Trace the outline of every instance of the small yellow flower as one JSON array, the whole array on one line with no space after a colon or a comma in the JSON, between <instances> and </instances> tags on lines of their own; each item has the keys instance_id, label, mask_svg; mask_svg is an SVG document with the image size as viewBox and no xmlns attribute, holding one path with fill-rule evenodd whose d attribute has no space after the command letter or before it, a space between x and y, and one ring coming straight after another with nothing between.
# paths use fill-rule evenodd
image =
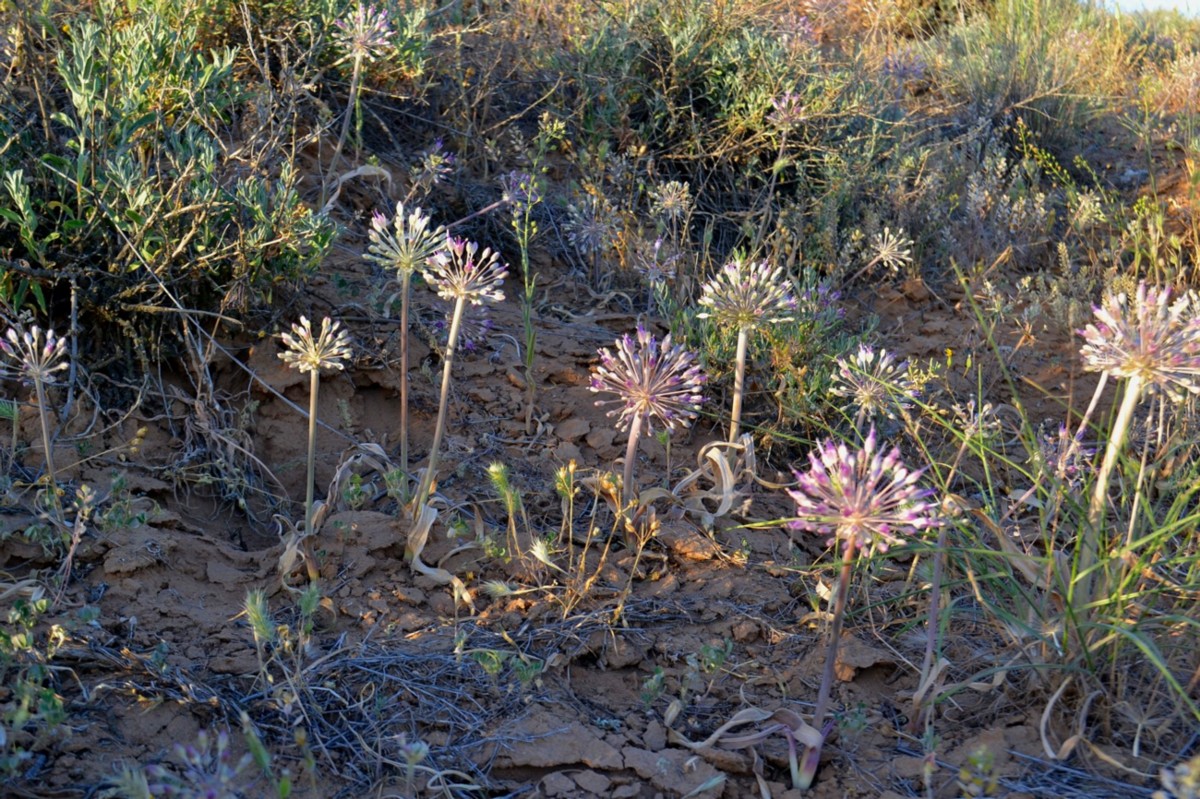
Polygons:
<instances>
[{"instance_id":1,"label":"small yellow flower","mask_svg":"<svg viewBox=\"0 0 1200 799\"><path fill-rule=\"evenodd\" d=\"M325 317L322 322L321 334L314 340L311 322L302 315L299 324L292 324L292 334L284 332L279 335L285 348L278 357L290 366L304 373L328 369L343 370L346 361L351 357L350 339L348 333L340 327L340 323Z\"/></svg>"}]
</instances>

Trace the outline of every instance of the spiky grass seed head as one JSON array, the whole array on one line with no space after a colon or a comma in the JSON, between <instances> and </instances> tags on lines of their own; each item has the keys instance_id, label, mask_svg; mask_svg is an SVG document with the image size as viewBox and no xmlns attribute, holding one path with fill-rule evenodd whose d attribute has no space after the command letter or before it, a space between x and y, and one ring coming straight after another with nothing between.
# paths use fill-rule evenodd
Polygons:
<instances>
[{"instance_id":1,"label":"spiky grass seed head","mask_svg":"<svg viewBox=\"0 0 1200 799\"><path fill-rule=\"evenodd\" d=\"M1081 350L1086 370L1106 372L1118 378L1139 378L1148 390L1161 390L1174 399L1181 399L1185 393L1200 394L1200 297L1190 290L1173 300L1170 288L1152 288L1141 282L1132 299L1124 292L1108 296L1102 304L1094 308L1095 321L1080 332L1085 341Z\"/></svg>"},{"instance_id":2,"label":"spiky grass seed head","mask_svg":"<svg viewBox=\"0 0 1200 799\"><path fill-rule=\"evenodd\" d=\"M284 332L279 335L285 349L277 356L291 367L303 373L308 373L325 369L342 370L352 354L349 335L345 329L341 328L340 323L327 317L323 318L320 336L314 337L310 320L302 315L299 324L293 324L291 333Z\"/></svg>"},{"instance_id":3,"label":"spiky grass seed head","mask_svg":"<svg viewBox=\"0 0 1200 799\"><path fill-rule=\"evenodd\" d=\"M618 399L596 401L597 406L615 404L620 406L607 414L618 417L616 425L619 430L627 430L635 418L641 417L646 425L646 432L652 432L653 420L658 419L670 432L676 428L689 426L705 399L700 391L707 378L701 370L694 354L679 345L674 345L669 334L660 342L640 325L634 338L627 334L616 341L615 352L605 347L599 350L600 364L594 371L590 387L592 392L613 392Z\"/></svg>"},{"instance_id":4,"label":"spiky grass seed head","mask_svg":"<svg viewBox=\"0 0 1200 799\"><path fill-rule=\"evenodd\" d=\"M738 328L754 328L775 322L790 321L797 305L782 268L770 266L767 261L754 262L738 258L729 262L704 284L699 302L703 309L697 316L701 318L713 318L718 324Z\"/></svg>"},{"instance_id":5,"label":"spiky grass seed head","mask_svg":"<svg viewBox=\"0 0 1200 799\"><path fill-rule=\"evenodd\" d=\"M861 448L853 451L844 443L828 439L809 455L810 467L806 472L795 472L797 489L787 491L796 504L796 518L789 523L793 529L829 536L829 544L839 541L858 550L874 548L883 551L904 541L903 536L916 534L941 524L934 505L926 500L933 492L916 486L923 472L909 470L903 463L897 447L885 454L878 447L875 429L871 428Z\"/></svg>"},{"instance_id":6,"label":"spiky grass seed head","mask_svg":"<svg viewBox=\"0 0 1200 799\"><path fill-rule=\"evenodd\" d=\"M500 287L507 274L507 268L500 263L498 254L487 248L480 250L478 243L452 238L448 238L443 249L429 259L423 267L423 275L443 299L450 300L464 299L474 305L480 305L486 302L502 302L505 296Z\"/></svg>"}]
</instances>

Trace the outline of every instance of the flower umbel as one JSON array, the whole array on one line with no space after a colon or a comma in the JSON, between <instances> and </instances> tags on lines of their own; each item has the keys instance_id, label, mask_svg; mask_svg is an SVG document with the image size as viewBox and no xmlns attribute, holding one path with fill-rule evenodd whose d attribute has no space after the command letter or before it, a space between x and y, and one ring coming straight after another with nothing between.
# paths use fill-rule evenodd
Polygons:
<instances>
[{"instance_id":1,"label":"flower umbel","mask_svg":"<svg viewBox=\"0 0 1200 799\"><path fill-rule=\"evenodd\" d=\"M314 338L311 323L307 317L301 316L300 323L292 325L292 333L282 332L280 336L285 348L278 356L290 366L305 374L325 369L343 370L346 361L352 355L349 335L337 321L332 321L327 317L323 318L320 336Z\"/></svg>"},{"instance_id":2,"label":"flower umbel","mask_svg":"<svg viewBox=\"0 0 1200 799\"><path fill-rule=\"evenodd\" d=\"M446 151L443 140L439 138L435 140L432 146L427 150L421 153L417 162L410 167L410 176L414 184L414 188L426 193L451 175L454 169L456 159L453 153Z\"/></svg>"},{"instance_id":3,"label":"flower umbel","mask_svg":"<svg viewBox=\"0 0 1200 799\"><path fill-rule=\"evenodd\" d=\"M390 45L393 32L389 23L387 10L359 2L349 20L336 20L335 24L338 29L335 37L350 57L371 61L384 55Z\"/></svg>"},{"instance_id":4,"label":"flower umbel","mask_svg":"<svg viewBox=\"0 0 1200 799\"><path fill-rule=\"evenodd\" d=\"M501 302L505 297L500 287L507 274L506 266L500 263L498 254L485 247L481 252L478 243L448 237L445 247L428 260L422 270L426 279L443 299L452 300L462 298L474 305L481 305L484 301Z\"/></svg>"},{"instance_id":5,"label":"flower umbel","mask_svg":"<svg viewBox=\"0 0 1200 799\"><path fill-rule=\"evenodd\" d=\"M1086 341L1081 351L1086 369L1105 372L1120 378L1136 378L1148 391L1160 390L1178 401L1185 392L1200 393L1200 296L1191 290L1172 300L1170 288L1159 289L1148 287L1142 282L1132 300L1124 293L1108 296L1102 305L1094 309L1095 321L1080 332Z\"/></svg>"},{"instance_id":6,"label":"flower umbel","mask_svg":"<svg viewBox=\"0 0 1200 799\"><path fill-rule=\"evenodd\" d=\"M30 384L39 382L45 385L52 385L54 381L54 373L67 368L69 364L61 360L66 351L67 340L56 336L52 329L43 330L35 325L26 330L15 327L8 330L5 339L0 339L0 350L15 362L24 381Z\"/></svg>"},{"instance_id":7,"label":"flower umbel","mask_svg":"<svg viewBox=\"0 0 1200 799\"><path fill-rule=\"evenodd\" d=\"M689 214L692 208L692 200L689 183L671 180L660 184L651 192L651 213L656 217L673 222L681 220Z\"/></svg>"},{"instance_id":8,"label":"flower umbel","mask_svg":"<svg viewBox=\"0 0 1200 799\"><path fill-rule=\"evenodd\" d=\"M772 109L767 118L768 122L784 133L796 127L804 120L806 110L804 100L800 94L793 92L789 92L771 100Z\"/></svg>"},{"instance_id":9,"label":"flower umbel","mask_svg":"<svg viewBox=\"0 0 1200 799\"><path fill-rule=\"evenodd\" d=\"M737 258L724 266L704 284L699 302L704 308L697 318L713 318L717 323L737 328L754 328L774 322L790 321L797 304L781 267L771 268L767 261L752 262Z\"/></svg>"},{"instance_id":10,"label":"flower umbel","mask_svg":"<svg viewBox=\"0 0 1200 799\"><path fill-rule=\"evenodd\" d=\"M834 384L829 391L835 395L848 398L857 406L857 417L860 422L869 417L883 415L890 419L896 419L895 411L910 408L918 391L908 373L907 364L896 364L892 355L882 348L877 354L871 346L860 344L857 352L852 359L836 358L838 372L833 376Z\"/></svg>"},{"instance_id":11,"label":"flower umbel","mask_svg":"<svg viewBox=\"0 0 1200 799\"><path fill-rule=\"evenodd\" d=\"M593 392L607 391L619 395L617 400L598 400L595 405L620 404L620 408L609 412L608 416L618 416L616 427L621 430L628 429L636 418L646 422L647 433L651 431L652 420L657 418L669 431L690 425L705 398L700 392L706 378L696 361L696 356L679 345L673 345L669 334L661 342L639 325L635 339L627 334L617 341L615 353L607 348L599 349L600 364L595 370L590 387Z\"/></svg>"},{"instance_id":12,"label":"flower umbel","mask_svg":"<svg viewBox=\"0 0 1200 799\"><path fill-rule=\"evenodd\" d=\"M896 273L911 262L911 250L913 243L902 230L893 231L885 226L882 232L875 234L872 241L874 256L867 268L877 265L882 265L892 273Z\"/></svg>"},{"instance_id":13,"label":"flower umbel","mask_svg":"<svg viewBox=\"0 0 1200 799\"><path fill-rule=\"evenodd\" d=\"M885 553L889 547L903 542L902 536L941 526L933 505L925 500L933 492L916 487L922 472L909 470L903 463L897 447L885 454L878 448L875 430L871 428L861 449L853 452L843 443L827 440L814 452L810 453L810 469L806 472L795 472L798 488L787 492L796 503L796 519L790 523L791 528L829 536L831 545L835 540L858 551L872 546Z\"/></svg>"},{"instance_id":14,"label":"flower umbel","mask_svg":"<svg viewBox=\"0 0 1200 799\"><path fill-rule=\"evenodd\" d=\"M384 268L394 270L400 275L410 275L419 268L445 244L446 232L443 226L431 227L430 217L417 207L406 213L403 203L399 203L389 229L389 222L385 216L379 213L373 215L369 237L368 252L363 256L368 260L377 263Z\"/></svg>"},{"instance_id":15,"label":"flower umbel","mask_svg":"<svg viewBox=\"0 0 1200 799\"><path fill-rule=\"evenodd\" d=\"M577 203L573 202L568 205L568 218L565 225L569 242L580 254L603 253L613 248L619 235L619 219L611 203L601 195L589 194Z\"/></svg>"}]
</instances>

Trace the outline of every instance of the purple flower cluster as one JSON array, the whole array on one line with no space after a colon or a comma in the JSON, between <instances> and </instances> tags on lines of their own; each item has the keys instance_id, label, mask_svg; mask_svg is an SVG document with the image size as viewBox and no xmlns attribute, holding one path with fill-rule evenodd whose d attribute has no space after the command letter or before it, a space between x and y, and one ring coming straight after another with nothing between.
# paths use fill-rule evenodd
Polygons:
<instances>
[{"instance_id":1,"label":"purple flower cluster","mask_svg":"<svg viewBox=\"0 0 1200 799\"><path fill-rule=\"evenodd\" d=\"M430 217L417 207L406 213L404 205L399 203L392 221L378 211L373 214L370 231L368 252L364 257L387 269L394 270L401 275L410 275L419 268L445 243L446 232L443 226L431 227Z\"/></svg>"},{"instance_id":2,"label":"purple flower cluster","mask_svg":"<svg viewBox=\"0 0 1200 799\"><path fill-rule=\"evenodd\" d=\"M737 328L754 329L766 324L791 320L797 305L782 267L772 268L767 261L752 262L736 258L724 266L703 285L699 304L704 310L697 314L698 318L712 318L719 324Z\"/></svg>"},{"instance_id":3,"label":"purple flower cluster","mask_svg":"<svg viewBox=\"0 0 1200 799\"><path fill-rule=\"evenodd\" d=\"M487 248L480 251L478 243L448 237L444 249L438 252L425 263L422 272L424 277L443 299L451 300L464 299L474 305L481 305L484 301L503 302L504 294L500 287L507 274L507 268L500 263L498 254Z\"/></svg>"},{"instance_id":4,"label":"purple flower cluster","mask_svg":"<svg viewBox=\"0 0 1200 799\"><path fill-rule=\"evenodd\" d=\"M796 504L796 517L789 525L794 529L829 536L829 544L840 540L846 549L862 550L873 547L881 551L903 542L902 537L942 525L934 505L926 500L933 493L916 485L923 471L911 471L902 463L900 451L896 448L885 454L878 449L875 429L871 428L860 450L852 451L843 443L827 440L809 455L810 467L805 473L795 472L798 488L787 491Z\"/></svg>"},{"instance_id":5,"label":"purple flower cluster","mask_svg":"<svg viewBox=\"0 0 1200 799\"><path fill-rule=\"evenodd\" d=\"M1060 424L1055 435L1044 433L1038 439L1039 451L1036 465L1047 472L1059 480L1070 490L1077 490L1086 471L1090 466L1095 450L1082 444L1082 433L1073 436L1065 425Z\"/></svg>"},{"instance_id":6,"label":"purple flower cluster","mask_svg":"<svg viewBox=\"0 0 1200 799\"><path fill-rule=\"evenodd\" d=\"M1094 308L1095 322L1078 332L1086 339L1081 351L1086 369L1105 372L1120 378L1135 378L1148 390L1161 390L1174 399L1181 399L1184 393L1200 393L1197 379L1200 373L1200 298L1192 290L1173 300L1170 288L1159 289L1148 287L1141 282L1132 300L1124 293L1108 296L1102 305Z\"/></svg>"},{"instance_id":7,"label":"purple flower cluster","mask_svg":"<svg viewBox=\"0 0 1200 799\"><path fill-rule=\"evenodd\" d=\"M599 350L600 364L595 370L590 387L593 392L613 392L618 399L597 401L595 405L619 404L619 408L608 412L609 417L618 416L616 427L620 430L628 429L637 417L646 423L646 432L651 432L652 419L658 419L670 432L676 428L689 426L705 399L700 392L706 379L693 353L678 345L673 345L669 334L660 342L639 324L635 338L627 334L616 342L615 352L603 347Z\"/></svg>"},{"instance_id":8,"label":"purple flower cluster","mask_svg":"<svg viewBox=\"0 0 1200 799\"><path fill-rule=\"evenodd\" d=\"M767 118L769 123L781 131L790 131L804 121L806 114L805 104L802 96L794 92L789 92L771 100L772 109Z\"/></svg>"},{"instance_id":9,"label":"purple flower cluster","mask_svg":"<svg viewBox=\"0 0 1200 799\"><path fill-rule=\"evenodd\" d=\"M370 61L385 55L390 45L393 32L389 23L387 10L359 2L349 20L336 20L334 24L338 30L336 36L338 41L351 57L364 59Z\"/></svg>"},{"instance_id":10,"label":"purple flower cluster","mask_svg":"<svg viewBox=\"0 0 1200 799\"><path fill-rule=\"evenodd\" d=\"M861 344L852 359L836 358L838 370L833 376L834 383L830 390L835 395L850 399L857 407L857 415L862 419L882 414L890 419L896 418L896 411L910 408L919 391L909 375L907 362L896 364L893 355L883 348L877 352L869 345Z\"/></svg>"},{"instance_id":11,"label":"purple flower cluster","mask_svg":"<svg viewBox=\"0 0 1200 799\"><path fill-rule=\"evenodd\" d=\"M919 82L925 78L928 72L928 66L924 58L918 53L910 49L904 49L886 56L882 65L884 73L899 83Z\"/></svg>"},{"instance_id":12,"label":"purple flower cluster","mask_svg":"<svg viewBox=\"0 0 1200 799\"><path fill-rule=\"evenodd\" d=\"M502 192L502 199L510 205L513 216L518 218L523 216L535 205L541 201L541 196L536 182L532 176L524 172L514 170L500 176L500 181Z\"/></svg>"},{"instance_id":13,"label":"purple flower cluster","mask_svg":"<svg viewBox=\"0 0 1200 799\"><path fill-rule=\"evenodd\" d=\"M0 351L15 362L23 380L29 383L54 384L54 373L68 367L68 363L61 361L66 351L67 339L58 337L51 328L44 331L35 325L29 329L18 332L18 328L11 328L7 331L6 338L0 338Z\"/></svg>"}]
</instances>

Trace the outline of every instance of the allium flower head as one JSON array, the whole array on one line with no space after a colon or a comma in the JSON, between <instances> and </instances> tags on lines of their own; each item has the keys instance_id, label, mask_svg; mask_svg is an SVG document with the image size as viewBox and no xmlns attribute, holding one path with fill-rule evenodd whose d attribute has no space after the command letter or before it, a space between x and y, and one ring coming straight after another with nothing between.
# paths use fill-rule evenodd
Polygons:
<instances>
[{"instance_id":1,"label":"allium flower head","mask_svg":"<svg viewBox=\"0 0 1200 799\"><path fill-rule=\"evenodd\" d=\"M789 523L793 529L829 536L830 545L836 540L860 550L873 547L883 551L903 541L904 536L941 525L934 505L926 501L933 492L916 487L922 471L910 471L903 463L897 447L885 454L878 448L875 430L871 428L861 449L852 452L844 443L827 440L809 455L810 467L805 473L795 472L798 488L787 491L796 504L796 519Z\"/></svg>"},{"instance_id":2,"label":"allium flower head","mask_svg":"<svg viewBox=\"0 0 1200 799\"><path fill-rule=\"evenodd\" d=\"M377 212L373 215L369 237L368 252L363 256L368 260L377 263L385 269L394 270L401 275L410 275L424 264L446 241L446 229L441 226L431 228L430 217L417 207L406 213L403 203L399 203L391 223L383 214Z\"/></svg>"},{"instance_id":3,"label":"allium flower head","mask_svg":"<svg viewBox=\"0 0 1200 799\"><path fill-rule=\"evenodd\" d=\"M682 258L682 254L665 243L662 237L658 237L652 244L643 239L635 247L633 265L647 283L651 285L673 282L676 276L676 263Z\"/></svg>"},{"instance_id":4,"label":"allium flower head","mask_svg":"<svg viewBox=\"0 0 1200 799\"><path fill-rule=\"evenodd\" d=\"M542 200L536 180L529 173L513 170L501 176L502 199L510 205L513 216L519 218L527 214L532 207Z\"/></svg>"},{"instance_id":5,"label":"allium flower head","mask_svg":"<svg viewBox=\"0 0 1200 799\"><path fill-rule=\"evenodd\" d=\"M618 238L620 220L610 202L603 195L589 194L577 203L573 202L568 205L568 218L565 226L569 243L581 254L602 253L612 249Z\"/></svg>"},{"instance_id":6,"label":"allium flower head","mask_svg":"<svg viewBox=\"0 0 1200 799\"><path fill-rule=\"evenodd\" d=\"M67 368L69 364L61 359L66 353L66 339L57 337L51 328L44 331L35 325L26 330L17 327L9 328L4 339L0 339L0 350L15 362L23 380L29 384L40 383L45 385L54 383L54 373Z\"/></svg>"},{"instance_id":7,"label":"allium flower head","mask_svg":"<svg viewBox=\"0 0 1200 799\"><path fill-rule=\"evenodd\" d=\"M370 61L385 55L390 45L393 32L388 20L388 13L386 9L358 2L354 11L347 20L336 20L335 25L338 29L336 36L338 41L351 57L364 59Z\"/></svg>"},{"instance_id":8,"label":"allium flower head","mask_svg":"<svg viewBox=\"0 0 1200 799\"><path fill-rule=\"evenodd\" d=\"M467 353L477 352L495 331L496 325L488 315L486 306L482 306L471 315L464 315L460 323L457 344L458 348ZM448 346L449 333L452 325L453 303L448 304L441 300L435 300L432 309L436 315L422 324L428 331L437 350L444 354Z\"/></svg>"},{"instance_id":9,"label":"allium flower head","mask_svg":"<svg viewBox=\"0 0 1200 799\"><path fill-rule=\"evenodd\" d=\"M996 436L1001 430L1001 422L997 415L994 407L991 402L978 403L973 397L965 405L953 404L951 409L954 417L954 424L965 439L980 438L984 440L988 440Z\"/></svg>"},{"instance_id":10,"label":"allium flower head","mask_svg":"<svg viewBox=\"0 0 1200 799\"><path fill-rule=\"evenodd\" d=\"M423 191L428 191L445 179L453 172L455 161L454 154L446 150L442 139L438 138L429 149L421 153L419 159L410 169L410 175L416 187Z\"/></svg>"},{"instance_id":11,"label":"allium flower head","mask_svg":"<svg viewBox=\"0 0 1200 799\"><path fill-rule=\"evenodd\" d=\"M1039 477L1053 477L1061 481L1064 486L1072 490L1079 487L1086 472L1091 466L1094 449L1083 445L1080 434L1072 435L1064 424L1059 424L1056 434L1042 433L1037 440L1039 452L1032 457L1031 461L1039 471Z\"/></svg>"},{"instance_id":12,"label":"allium flower head","mask_svg":"<svg viewBox=\"0 0 1200 799\"><path fill-rule=\"evenodd\" d=\"M1195 291L1188 291L1172 301L1170 288L1153 289L1141 282L1132 300L1124 293L1108 296L1102 305L1094 308L1095 322L1079 332L1086 341L1081 351L1086 369L1105 372L1120 378L1138 378L1148 390L1162 390L1174 399L1180 399L1185 392L1200 393L1197 379L1200 375L1200 300Z\"/></svg>"},{"instance_id":13,"label":"allium flower head","mask_svg":"<svg viewBox=\"0 0 1200 799\"><path fill-rule=\"evenodd\" d=\"M805 119L805 108L802 96L794 92L788 92L771 100L772 109L767 118L768 122L783 132L787 132L798 126Z\"/></svg>"},{"instance_id":14,"label":"allium flower head","mask_svg":"<svg viewBox=\"0 0 1200 799\"><path fill-rule=\"evenodd\" d=\"M872 347L860 343L858 350L852 359L836 358L838 370L833 376L834 384L830 390L834 395L849 398L857 407L857 413L864 418L881 414L893 420L897 410L910 408L917 394L917 390L908 373L907 364L896 364L892 355L882 348L876 353Z\"/></svg>"},{"instance_id":15,"label":"allium flower head","mask_svg":"<svg viewBox=\"0 0 1200 799\"><path fill-rule=\"evenodd\" d=\"M703 285L699 304L705 309L696 316L700 318L712 318L719 324L739 328L754 328L775 322L790 321L798 304L781 267L771 268L767 261L754 262L737 258L724 266Z\"/></svg>"},{"instance_id":16,"label":"allium flower head","mask_svg":"<svg viewBox=\"0 0 1200 799\"><path fill-rule=\"evenodd\" d=\"M874 254L869 266L882 265L894 274L911 262L911 249L914 243L901 230L893 231L885 226L882 232L875 234L872 242Z\"/></svg>"},{"instance_id":17,"label":"allium flower head","mask_svg":"<svg viewBox=\"0 0 1200 799\"><path fill-rule=\"evenodd\" d=\"M325 369L341 370L352 354L348 332L336 321L332 321L327 317L323 318L320 336L314 338L311 323L307 317L301 316L299 324L292 324L292 333L283 332L280 336L285 348L277 356L286 363L304 374Z\"/></svg>"},{"instance_id":18,"label":"allium flower head","mask_svg":"<svg viewBox=\"0 0 1200 799\"><path fill-rule=\"evenodd\" d=\"M448 237L443 249L430 258L422 268L426 280L434 286L439 296L448 300L464 299L475 305L481 305L484 301L503 302L504 294L500 287L507 274L506 267L500 263L498 254L485 247L481 252L478 243Z\"/></svg>"},{"instance_id":19,"label":"allium flower head","mask_svg":"<svg viewBox=\"0 0 1200 799\"><path fill-rule=\"evenodd\" d=\"M692 200L689 183L672 180L658 185L651 193L651 213L655 216L672 222L681 220L690 213L692 206Z\"/></svg>"},{"instance_id":20,"label":"allium flower head","mask_svg":"<svg viewBox=\"0 0 1200 799\"><path fill-rule=\"evenodd\" d=\"M599 349L600 365L595 369L590 387L593 392L607 391L617 394L618 399L597 401L595 405L620 404L620 408L610 411L609 416L618 416L616 425L619 430L627 430L635 418L641 417L646 425L646 432L651 432L652 420L657 419L670 431L676 428L689 426L704 400L700 390L707 377L702 372L694 354L679 345L673 345L669 334L660 343L639 324L635 339L627 334L617 341L615 353L607 348Z\"/></svg>"}]
</instances>

